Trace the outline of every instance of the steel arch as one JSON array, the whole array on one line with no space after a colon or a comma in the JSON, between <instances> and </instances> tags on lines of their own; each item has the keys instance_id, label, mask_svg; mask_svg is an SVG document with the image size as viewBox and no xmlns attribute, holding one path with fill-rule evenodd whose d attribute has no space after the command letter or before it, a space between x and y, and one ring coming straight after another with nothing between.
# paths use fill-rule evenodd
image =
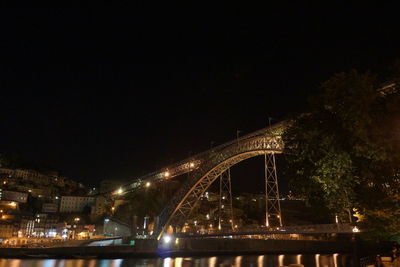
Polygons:
<instances>
[{"instance_id":1,"label":"steel arch","mask_svg":"<svg viewBox=\"0 0 400 267\"><path fill-rule=\"evenodd\" d=\"M272 133L268 130L261 132L257 135L254 135L244 139L238 139L238 141L225 146L220 147L214 151L211 151L203 157L197 169L193 171L188 179L160 215L158 226L155 233L159 239L169 225L180 228L193 210L197 202L211 184L225 171L232 166L246 159L268 153L282 153L283 149L283 142L280 134Z\"/></svg>"}]
</instances>

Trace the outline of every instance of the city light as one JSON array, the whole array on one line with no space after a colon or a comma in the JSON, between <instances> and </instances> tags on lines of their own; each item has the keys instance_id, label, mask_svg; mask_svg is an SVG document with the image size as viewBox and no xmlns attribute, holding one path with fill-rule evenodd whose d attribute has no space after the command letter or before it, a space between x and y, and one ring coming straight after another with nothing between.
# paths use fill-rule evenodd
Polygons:
<instances>
[{"instance_id":1,"label":"city light","mask_svg":"<svg viewBox=\"0 0 400 267\"><path fill-rule=\"evenodd\" d=\"M145 186L148 187L150 187L151 183L150 182L146 182Z\"/></svg>"},{"instance_id":2,"label":"city light","mask_svg":"<svg viewBox=\"0 0 400 267\"><path fill-rule=\"evenodd\" d=\"M81 218L77 217L73 219L75 220L73 221L79 222L81 220L79 219Z\"/></svg>"},{"instance_id":3,"label":"city light","mask_svg":"<svg viewBox=\"0 0 400 267\"><path fill-rule=\"evenodd\" d=\"M121 195L123 192L122 188L120 188L117 190L117 194Z\"/></svg>"},{"instance_id":4,"label":"city light","mask_svg":"<svg viewBox=\"0 0 400 267\"><path fill-rule=\"evenodd\" d=\"M172 238L171 236L167 235L166 234L163 238L164 243L169 244L171 242Z\"/></svg>"},{"instance_id":5,"label":"city light","mask_svg":"<svg viewBox=\"0 0 400 267\"><path fill-rule=\"evenodd\" d=\"M115 209L115 207L110 208L112 209L113 212Z\"/></svg>"},{"instance_id":6,"label":"city light","mask_svg":"<svg viewBox=\"0 0 400 267\"><path fill-rule=\"evenodd\" d=\"M166 178L170 176L170 175L169 171L165 171L167 172L164 172L164 177L166 177Z\"/></svg>"},{"instance_id":7,"label":"city light","mask_svg":"<svg viewBox=\"0 0 400 267\"><path fill-rule=\"evenodd\" d=\"M8 204L14 207L17 205L15 202L10 202L12 203Z\"/></svg>"},{"instance_id":8,"label":"city light","mask_svg":"<svg viewBox=\"0 0 400 267\"><path fill-rule=\"evenodd\" d=\"M195 166L196 165L192 162L191 161L190 166L191 168Z\"/></svg>"}]
</instances>

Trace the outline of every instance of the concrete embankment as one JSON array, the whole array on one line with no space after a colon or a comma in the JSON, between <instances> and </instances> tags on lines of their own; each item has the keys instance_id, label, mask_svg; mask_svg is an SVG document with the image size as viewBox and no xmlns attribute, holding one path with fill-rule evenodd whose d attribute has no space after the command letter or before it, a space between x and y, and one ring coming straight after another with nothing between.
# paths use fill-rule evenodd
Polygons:
<instances>
[{"instance_id":1,"label":"concrete embankment","mask_svg":"<svg viewBox=\"0 0 400 267\"><path fill-rule=\"evenodd\" d=\"M78 258L93 257L104 258L154 257L171 256L200 256L230 254L240 255L249 254L289 254L300 253L304 254L311 253L352 253L354 243L343 241L314 241L292 240L267 240L245 239L181 239L176 243L164 244L160 244L155 240L136 240L134 245L109 246L101 247L63 247L41 248L0 248L0 257L5 258L21 258L25 257Z\"/></svg>"}]
</instances>

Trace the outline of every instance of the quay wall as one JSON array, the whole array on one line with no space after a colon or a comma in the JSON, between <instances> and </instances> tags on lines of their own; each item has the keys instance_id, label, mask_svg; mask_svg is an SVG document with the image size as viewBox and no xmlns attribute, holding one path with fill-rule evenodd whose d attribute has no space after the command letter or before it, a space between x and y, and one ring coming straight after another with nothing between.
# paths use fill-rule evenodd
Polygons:
<instances>
[{"instance_id":1,"label":"quay wall","mask_svg":"<svg viewBox=\"0 0 400 267\"><path fill-rule=\"evenodd\" d=\"M32 257L55 258L83 258L88 257L111 258L151 257L211 255L230 254L240 255L249 254L294 254L298 253L302 254L313 253L351 253L355 243L343 241L318 241L296 240L266 240L244 239L179 239L176 245L175 242L168 244L159 243L155 240L135 240L135 245L103 246L56 247L48 248L0 248L0 258L17 258Z\"/></svg>"}]
</instances>

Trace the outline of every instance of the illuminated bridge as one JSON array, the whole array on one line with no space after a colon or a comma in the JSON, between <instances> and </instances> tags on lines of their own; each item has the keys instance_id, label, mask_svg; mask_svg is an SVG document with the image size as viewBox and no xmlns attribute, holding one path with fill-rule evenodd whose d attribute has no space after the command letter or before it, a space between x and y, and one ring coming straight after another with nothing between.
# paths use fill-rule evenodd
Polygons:
<instances>
[{"instance_id":1,"label":"illuminated bridge","mask_svg":"<svg viewBox=\"0 0 400 267\"><path fill-rule=\"evenodd\" d=\"M213 182L220 178L220 190L226 190L229 194L229 198L226 206L232 210L232 200L230 178L230 167L244 160L257 156L263 155L265 159L265 182L267 195L266 200L267 211L266 214L266 223L268 227L273 222L282 226L281 214L279 200L279 194L274 155L283 151L282 133L288 123L282 122L246 135L213 148L209 150L191 157L172 165L136 179L134 181L124 185L116 191L111 192L115 195L122 196L129 193L150 185L185 174L189 174L187 178L173 198L162 211L159 217L159 221L153 234L160 235L170 226L179 231L201 197Z\"/></svg>"}]
</instances>

